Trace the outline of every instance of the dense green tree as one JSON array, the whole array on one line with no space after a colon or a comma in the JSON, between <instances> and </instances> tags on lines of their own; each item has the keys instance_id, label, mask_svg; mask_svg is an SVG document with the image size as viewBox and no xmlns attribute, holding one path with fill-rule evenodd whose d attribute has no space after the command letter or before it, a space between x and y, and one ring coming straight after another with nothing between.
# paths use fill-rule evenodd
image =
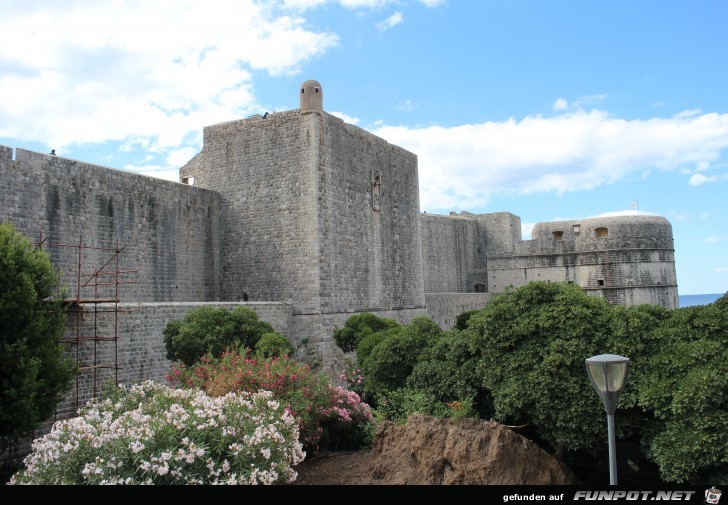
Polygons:
<instances>
[{"instance_id":1,"label":"dense green tree","mask_svg":"<svg viewBox=\"0 0 728 505\"><path fill-rule=\"evenodd\" d=\"M231 310L203 306L192 310L186 314L182 320L170 321L163 330L164 340L167 352L167 358L171 360L178 360L190 367L208 353L218 357L226 350L237 347L244 347L253 350L263 334L276 332L270 323L259 320L257 313L251 309L243 306L238 306Z\"/></svg>"},{"instance_id":2,"label":"dense green tree","mask_svg":"<svg viewBox=\"0 0 728 505\"><path fill-rule=\"evenodd\" d=\"M344 352L351 352L356 350L361 340L371 334L397 327L398 323L391 319L378 317L374 314L368 312L355 315L348 318L343 328L334 329L333 336L336 343Z\"/></svg>"},{"instance_id":3,"label":"dense green tree","mask_svg":"<svg viewBox=\"0 0 728 505\"><path fill-rule=\"evenodd\" d=\"M616 352L608 347L610 326L610 306L601 298L590 296L577 286L552 282L533 282L517 289L509 289L493 298L487 306L471 316L465 332L479 358L476 371L482 379L482 386L492 393L495 419L508 424L530 423L546 443L557 450L588 448L602 440L605 424L601 402L594 392L585 372L585 359L593 355Z\"/></svg>"},{"instance_id":4,"label":"dense green tree","mask_svg":"<svg viewBox=\"0 0 728 505\"><path fill-rule=\"evenodd\" d=\"M654 413L654 420L643 433L643 445L648 457L658 464L663 481L711 484L728 481L728 378L728 298L724 296L713 304L672 310L672 317L657 328L655 339L660 343L648 357L647 370L639 383L639 404Z\"/></svg>"},{"instance_id":5,"label":"dense green tree","mask_svg":"<svg viewBox=\"0 0 728 505\"><path fill-rule=\"evenodd\" d=\"M471 311L466 311L459 314L456 318L454 328L458 330L464 330L467 326L468 320L473 314L477 312L477 310L469 310Z\"/></svg>"},{"instance_id":6,"label":"dense green tree","mask_svg":"<svg viewBox=\"0 0 728 505\"><path fill-rule=\"evenodd\" d=\"M69 388L76 371L75 362L65 354L63 345L59 342L64 330L66 313L58 288L59 278L46 253L35 248L30 240L14 229L10 223L2 223L0 227L0 448L4 448L28 434L42 422L51 417L57 405Z\"/></svg>"},{"instance_id":7,"label":"dense green tree","mask_svg":"<svg viewBox=\"0 0 728 505\"><path fill-rule=\"evenodd\" d=\"M482 379L477 372L479 354L475 352L468 337L455 329L443 333L422 351L406 382L409 388L423 392L435 400L444 403L458 402L470 406L483 418L487 419L493 416L493 406L491 392L482 385Z\"/></svg>"},{"instance_id":8,"label":"dense green tree","mask_svg":"<svg viewBox=\"0 0 728 505\"><path fill-rule=\"evenodd\" d=\"M379 414L401 421L414 410L449 416L447 405L457 401L472 407L484 418L493 418L507 424L525 424L538 441L561 455L570 450L606 456L606 421L602 402L594 391L585 370L585 359L598 354L617 354L630 357L631 365L627 386L618 403L619 415L615 417L617 439L640 444L646 457L657 464L663 481L709 484L728 481L728 343L728 294L710 305L671 310L656 305L612 306L601 298L588 295L578 286L552 282L534 282L519 288L510 288L495 297L481 310L461 314L460 325L445 333L426 319L367 334L357 346L357 358L364 375L366 389L380 402Z\"/></svg>"},{"instance_id":9,"label":"dense green tree","mask_svg":"<svg viewBox=\"0 0 728 505\"><path fill-rule=\"evenodd\" d=\"M436 340L442 332L439 326L428 317L417 317L408 325L403 325L387 330L383 339L372 348L368 356L361 364L363 374L365 378L364 387L365 391L376 396L380 391L397 389L405 387L407 379L420 357L421 352L432 342Z\"/></svg>"}]
</instances>

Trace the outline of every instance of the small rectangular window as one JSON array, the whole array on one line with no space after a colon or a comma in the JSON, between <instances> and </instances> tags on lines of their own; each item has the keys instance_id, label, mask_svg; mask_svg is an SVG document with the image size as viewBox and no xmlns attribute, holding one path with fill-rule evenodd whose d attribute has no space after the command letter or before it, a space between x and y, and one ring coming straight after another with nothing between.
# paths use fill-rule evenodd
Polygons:
<instances>
[{"instance_id":1,"label":"small rectangular window","mask_svg":"<svg viewBox=\"0 0 728 505\"><path fill-rule=\"evenodd\" d=\"M608 229L603 227L599 228L595 228L595 237L598 238L607 238L608 236Z\"/></svg>"},{"instance_id":2,"label":"small rectangular window","mask_svg":"<svg viewBox=\"0 0 728 505\"><path fill-rule=\"evenodd\" d=\"M597 285L601 287L604 286L604 280L602 279L598 279L597 283L599 284Z\"/></svg>"},{"instance_id":3,"label":"small rectangular window","mask_svg":"<svg viewBox=\"0 0 728 505\"><path fill-rule=\"evenodd\" d=\"M554 231L553 234L553 239L556 241L562 241L563 239L563 231Z\"/></svg>"}]
</instances>

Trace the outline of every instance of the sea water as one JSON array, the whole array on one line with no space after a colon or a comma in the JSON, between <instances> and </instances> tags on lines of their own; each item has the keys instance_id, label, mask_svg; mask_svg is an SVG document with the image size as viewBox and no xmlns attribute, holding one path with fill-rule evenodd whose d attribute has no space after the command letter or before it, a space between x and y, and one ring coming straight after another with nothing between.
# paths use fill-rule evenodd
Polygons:
<instances>
[{"instance_id":1,"label":"sea water","mask_svg":"<svg viewBox=\"0 0 728 505\"><path fill-rule=\"evenodd\" d=\"M713 302L724 295L722 292L717 294L708 294L686 295L679 295L678 298L679 307L681 308L690 306L701 305L707 305Z\"/></svg>"}]
</instances>

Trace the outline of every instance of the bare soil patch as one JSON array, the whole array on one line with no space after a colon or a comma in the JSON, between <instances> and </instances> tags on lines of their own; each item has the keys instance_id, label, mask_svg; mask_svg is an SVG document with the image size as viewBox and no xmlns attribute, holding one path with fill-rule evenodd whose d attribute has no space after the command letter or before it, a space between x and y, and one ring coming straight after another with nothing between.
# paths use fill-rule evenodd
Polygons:
<instances>
[{"instance_id":1,"label":"bare soil patch","mask_svg":"<svg viewBox=\"0 0 728 505\"><path fill-rule=\"evenodd\" d=\"M311 456L295 467L299 477L290 485L565 485L576 484L577 480L569 468L555 459L535 443L496 422L471 419L455 420L413 415L404 426L385 421L379 426L373 440L372 448L353 452L319 453Z\"/></svg>"}]
</instances>

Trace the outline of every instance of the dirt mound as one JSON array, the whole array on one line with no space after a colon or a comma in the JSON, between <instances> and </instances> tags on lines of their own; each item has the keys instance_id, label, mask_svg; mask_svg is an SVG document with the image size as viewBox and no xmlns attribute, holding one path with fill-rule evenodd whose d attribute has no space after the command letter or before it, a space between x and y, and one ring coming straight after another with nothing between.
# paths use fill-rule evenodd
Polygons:
<instances>
[{"instance_id":1,"label":"dirt mound","mask_svg":"<svg viewBox=\"0 0 728 505\"><path fill-rule=\"evenodd\" d=\"M413 415L404 426L385 421L378 427L371 449L348 453L317 454L297 466L298 478L292 485L439 485L556 485L576 483L576 479L567 467L561 464L532 441L495 422L471 419L455 420Z\"/></svg>"}]
</instances>

